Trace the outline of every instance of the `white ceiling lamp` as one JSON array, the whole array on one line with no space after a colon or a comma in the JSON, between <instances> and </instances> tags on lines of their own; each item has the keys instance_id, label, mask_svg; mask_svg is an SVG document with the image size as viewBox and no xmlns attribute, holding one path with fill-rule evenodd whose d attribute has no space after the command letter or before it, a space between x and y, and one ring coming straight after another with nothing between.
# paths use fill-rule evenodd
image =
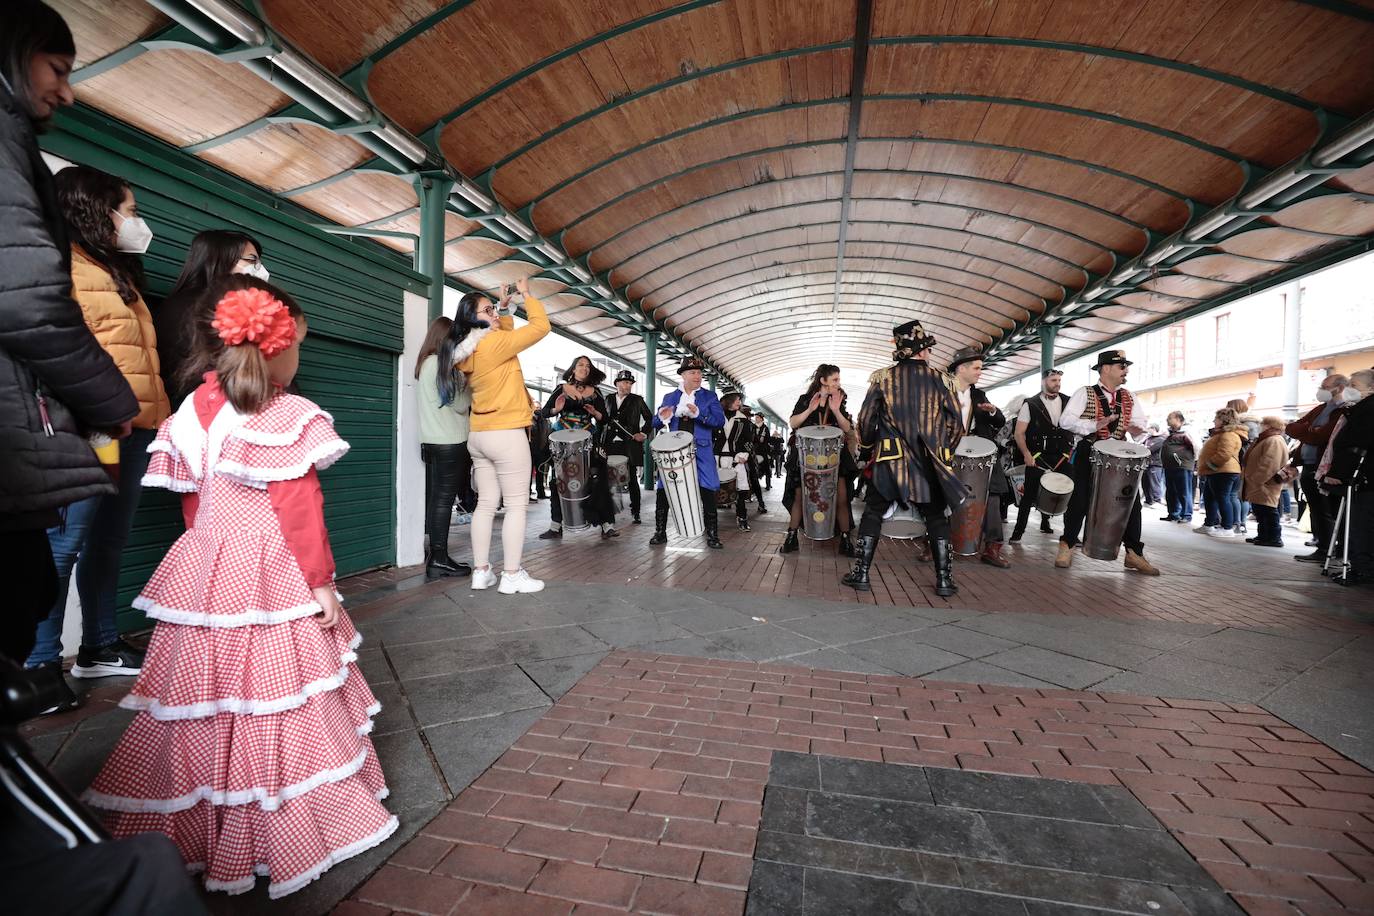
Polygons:
<instances>
[{"instance_id":1,"label":"white ceiling lamp","mask_svg":"<svg viewBox=\"0 0 1374 916\"><path fill-rule=\"evenodd\" d=\"M521 221L506 213L503 213L495 217L495 222L520 238L525 241L531 240L534 236L534 232Z\"/></svg>"}]
</instances>

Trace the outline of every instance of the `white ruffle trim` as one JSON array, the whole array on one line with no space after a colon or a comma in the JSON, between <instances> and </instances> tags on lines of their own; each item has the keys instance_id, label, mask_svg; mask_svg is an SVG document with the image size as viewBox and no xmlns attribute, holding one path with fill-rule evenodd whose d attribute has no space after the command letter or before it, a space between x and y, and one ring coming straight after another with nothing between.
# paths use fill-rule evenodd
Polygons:
<instances>
[{"instance_id":1,"label":"white ruffle trim","mask_svg":"<svg viewBox=\"0 0 1374 916\"><path fill-rule=\"evenodd\" d=\"M211 628L233 628L252 625L268 625L277 624L321 613L323 608L315 601L295 607L279 611L268 611L260 609L253 609L231 614L213 614L167 607L140 595L134 599L131 605L153 619L170 623Z\"/></svg>"},{"instance_id":2,"label":"white ruffle trim","mask_svg":"<svg viewBox=\"0 0 1374 916\"><path fill-rule=\"evenodd\" d=\"M128 694L117 704L122 708L147 712L157 721L171 721L203 718L222 713L231 713L245 715L264 715L278 713L303 706L311 696L337 689L346 682L349 672L348 665L357 661L356 649L362 642L361 634L355 633L346 652L340 656L341 667L336 674L307 683L299 693L270 700L246 700L235 697L178 706L165 706L151 697ZM369 718L377 713L369 710Z\"/></svg>"},{"instance_id":3,"label":"white ruffle trim","mask_svg":"<svg viewBox=\"0 0 1374 916\"><path fill-rule=\"evenodd\" d=\"M343 781L357 774L366 762L368 749L364 748L352 761L335 768L319 772L305 780L282 788L275 795L263 786L229 792L203 785L177 798L167 799L154 799L114 796L87 789L81 800L94 807L126 813L146 813L171 814L188 809L205 800L216 806L240 806L256 802L263 811L277 811L283 803L303 795L325 784Z\"/></svg>"},{"instance_id":4,"label":"white ruffle trim","mask_svg":"<svg viewBox=\"0 0 1374 916\"><path fill-rule=\"evenodd\" d=\"M313 466L317 471L323 471L339 460L350 448L348 443L340 439L322 444L310 452L303 461L283 467L274 468L249 467L240 463L221 459L215 466L214 472L242 484L264 490L269 483L296 479L305 476Z\"/></svg>"},{"instance_id":5,"label":"white ruffle trim","mask_svg":"<svg viewBox=\"0 0 1374 916\"><path fill-rule=\"evenodd\" d=\"M475 352L480 341L492 331L491 327L472 329L455 349L453 355L453 364L457 366L472 356Z\"/></svg>"},{"instance_id":6,"label":"white ruffle trim","mask_svg":"<svg viewBox=\"0 0 1374 916\"><path fill-rule=\"evenodd\" d=\"M276 899L293 893L317 879L332 866L377 846L389 839L399 826L399 820L393 815L382 828L370 836L331 852L320 862L293 878L282 882L268 884L269 899ZM209 891L217 891L235 895L245 893L253 888L258 877L270 876L269 866L260 863L254 867L252 876L229 882L210 880L204 881L204 887ZM189 874L199 874L205 871L206 863L189 863L186 867ZM379 800L387 796L385 790L377 796Z\"/></svg>"},{"instance_id":7,"label":"white ruffle trim","mask_svg":"<svg viewBox=\"0 0 1374 916\"><path fill-rule=\"evenodd\" d=\"M248 428L250 423L231 432L228 437L259 445L270 446L285 446L293 444L299 439L309 422L317 417L323 417L332 427L334 418L328 413L318 407L314 407L298 417L289 430L279 433L256 430Z\"/></svg>"},{"instance_id":8,"label":"white ruffle trim","mask_svg":"<svg viewBox=\"0 0 1374 916\"><path fill-rule=\"evenodd\" d=\"M145 474L142 478L141 485L145 488L159 488L178 493L188 493L197 491L199 487L195 481L183 481L164 475Z\"/></svg>"}]
</instances>

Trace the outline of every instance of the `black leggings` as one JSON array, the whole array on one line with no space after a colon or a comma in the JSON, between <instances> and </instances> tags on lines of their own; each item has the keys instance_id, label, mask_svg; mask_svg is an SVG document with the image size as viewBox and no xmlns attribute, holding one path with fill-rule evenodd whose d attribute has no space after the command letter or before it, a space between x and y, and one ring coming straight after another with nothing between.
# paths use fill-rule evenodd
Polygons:
<instances>
[{"instance_id":1,"label":"black leggings","mask_svg":"<svg viewBox=\"0 0 1374 916\"><path fill-rule=\"evenodd\" d=\"M425 487L427 547L431 550L447 551L448 540L455 500L465 488L471 476L471 460L466 444L446 445L421 443L421 455L426 467Z\"/></svg>"}]
</instances>

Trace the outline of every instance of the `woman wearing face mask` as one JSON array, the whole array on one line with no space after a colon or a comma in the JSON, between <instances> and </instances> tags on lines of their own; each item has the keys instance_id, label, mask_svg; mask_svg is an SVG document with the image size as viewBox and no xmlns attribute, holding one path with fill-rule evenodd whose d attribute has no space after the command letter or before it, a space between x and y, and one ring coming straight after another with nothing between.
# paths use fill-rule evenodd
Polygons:
<instances>
[{"instance_id":1,"label":"woman wearing face mask","mask_svg":"<svg viewBox=\"0 0 1374 916\"><path fill-rule=\"evenodd\" d=\"M119 442L118 493L89 498L68 507L64 523L48 531L59 580L59 594L47 618L40 623L27 667L60 666L60 639L70 577L74 566L82 611L82 640L72 675L82 679L140 673L143 653L121 640L115 625L116 597L123 550L141 494L141 481L149 459L147 450L160 424L171 412L162 380L153 320L140 292L144 272L139 258L151 241L151 231L139 216L133 192L126 182L93 168L78 166L63 170L54 179L71 246L72 291L88 327L118 367L139 402L131 436ZM74 706L77 700L69 689L58 708Z\"/></svg>"},{"instance_id":2,"label":"woman wearing face mask","mask_svg":"<svg viewBox=\"0 0 1374 916\"><path fill-rule=\"evenodd\" d=\"M189 352L191 333L200 301L208 289L230 275L242 274L268 283L270 274L262 262L262 246L253 236L234 230L209 230L198 233L193 239L180 275L166 298L152 310L162 379L174 406L202 382L198 375L188 381L178 377Z\"/></svg>"}]
</instances>

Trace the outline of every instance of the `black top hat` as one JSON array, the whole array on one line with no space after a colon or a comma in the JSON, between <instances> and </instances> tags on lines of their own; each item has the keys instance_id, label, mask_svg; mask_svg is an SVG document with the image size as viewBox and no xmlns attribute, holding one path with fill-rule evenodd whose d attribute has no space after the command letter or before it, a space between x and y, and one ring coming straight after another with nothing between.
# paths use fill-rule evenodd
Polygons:
<instances>
[{"instance_id":1,"label":"black top hat","mask_svg":"<svg viewBox=\"0 0 1374 916\"><path fill-rule=\"evenodd\" d=\"M936 338L926 332L918 320L912 320L897 326L893 330L893 337L899 350L905 349L917 352L933 347L936 343Z\"/></svg>"},{"instance_id":2,"label":"black top hat","mask_svg":"<svg viewBox=\"0 0 1374 916\"><path fill-rule=\"evenodd\" d=\"M1098 354L1096 363L1090 369L1097 370L1103 366L1113 364L1127 366L1133 365L1132 361L1127 359L1123 350L1117 349L1102 351Z\"/></svg>"},{"instance_id":3,"label":"black top hat","mask_svg":"<svg viewBox=\"0 0 1374 916\"><path fill-rule=\"evenodd\" d=\"M693 356L687 356L682 362L677 370L677 374L681 375L689 370L705 371L705 365L701 360Z\"/></svg>"},{"instance_id":4,"label":"black top hat","mask_svg":"<svg viewBox=\"0 0 1374 916\"><path fill-rule=\"evenodd\" d=\"M984 359L984 355L982 349L975 345L970 345L955 351L949 363L948 370L952 373L959 365L976 360L980 361Z\"/></svg>"},{"instance_id":5,"label":"black top hat","mask_svg":"<svg viewBox=\"0 0 1374 916\"><path fill-rule=\"evenodd\" d=\"M628 381L632 383L636 381L634 374L629 369L623 369L617 373L614 380L615 382Z\"/></svg>"}]
</instances>

